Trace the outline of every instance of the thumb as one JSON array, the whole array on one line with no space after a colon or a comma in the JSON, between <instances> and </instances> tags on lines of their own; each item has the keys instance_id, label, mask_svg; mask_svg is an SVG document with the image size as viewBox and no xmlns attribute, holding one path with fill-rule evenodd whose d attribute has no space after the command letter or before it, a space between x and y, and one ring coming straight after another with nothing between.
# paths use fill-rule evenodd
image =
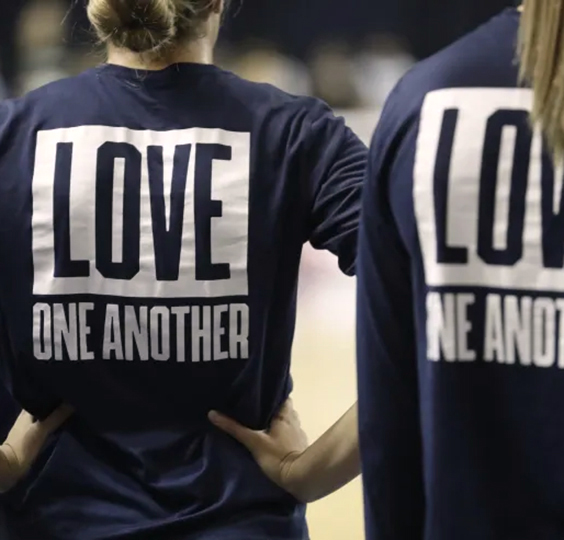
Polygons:
<instances>
[{"instance_id":1,"label":"thumb","mask_svg":"<svg viewBox=\"0 0 564 540\"><path fill-rule=\"evenodd\" d=\"M209 419L212 424L235 439L242 444L252 453L258 450L258 448L264 436L263 432L259 431L255 431L244 426L232 419L216 411L211 411L208 416Z\"/></svg>"}]
</instances>

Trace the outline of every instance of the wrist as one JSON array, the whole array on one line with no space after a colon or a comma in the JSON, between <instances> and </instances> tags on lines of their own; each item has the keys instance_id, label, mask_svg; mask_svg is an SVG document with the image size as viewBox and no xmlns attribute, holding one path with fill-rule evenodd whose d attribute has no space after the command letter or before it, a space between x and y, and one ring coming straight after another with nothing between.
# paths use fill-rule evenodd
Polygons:
<instances>
[{"instance_id":1,"label":"wrist","mask_svg":"<svg viewBox=\"0 0 564 540\"><path fill-rule=\"evenodd\" d=\"M293 452L284 459L282 465L283 488L302 503L308 503L312 502L310 491L310 479L308 473L308 468L306 452Z\"/></svg>"}]
</instances>

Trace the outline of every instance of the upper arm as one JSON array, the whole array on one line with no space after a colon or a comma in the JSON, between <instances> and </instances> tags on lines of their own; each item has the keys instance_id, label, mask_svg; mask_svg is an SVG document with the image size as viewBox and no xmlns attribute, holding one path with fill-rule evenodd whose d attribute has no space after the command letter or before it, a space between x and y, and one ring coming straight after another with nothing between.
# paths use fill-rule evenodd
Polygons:
<instances>
[{"instance_id":1,"label":"upper arm","mask_svg":"<svg viewBox=\"0 0 564 540\"><path fill-rule=\"evenodd\" d=\"M424 508L423 501L422 461L419 420L416 341L410 257L401 237L391 206L390 187L396 181L397 163L405 158L400 134L404 131L396 124L394 107L388 107L375 134L369 154L369 163L364 188L357 263L357 348L360 440L364 484L367 539L414 540L422 537Z\"/></svg>"},{"instance_id":2,"label":"upper arm","mask_svg":"<svg viewBox=\"0 0 564 540\"><path fill-rule=\"evenodd\" d=\"M32 374L26 359L23 355L19 355L15 346L12 332L14 323L10 316L12 312L21 306L15 306L13 299L6 292L13 288L14 270L6 265L10 260L9 242L14 243L13 236L14 222L19 229L26 226L26 214L21 212L23 196L16 199L21 178L14 166L22 160L22 149L21 138L29 137L30 126L20 120L20 102L16 100L7 100L0 103L0 383L13 399L11 413L20 406L36 417L43 420L61 403L46 390L40 380ZM9 414L8 410L3 411L0 407L0 414Z\"/></svg>"},{"instance_id":3,"label":"upper arm","mask_svg":"<svg viewBox=\"0 0 564 540\"><path fill-rule=\"evenodd\" d=\"M367 156L367 148L360 140L346 125L343 119L335 117L331 110L318 102L310 114L310 118L306 154L310 202L310 209L308 229L308 238L314 248L327 250L338 256L340 268L348 275L354 273L362 188Z\"/></svg>"}]
</instances>

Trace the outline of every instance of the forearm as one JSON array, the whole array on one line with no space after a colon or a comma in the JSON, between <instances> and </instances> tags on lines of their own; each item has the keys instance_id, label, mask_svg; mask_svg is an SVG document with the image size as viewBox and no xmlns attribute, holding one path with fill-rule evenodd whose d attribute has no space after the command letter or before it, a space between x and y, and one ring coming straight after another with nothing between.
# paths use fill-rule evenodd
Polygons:
<instances>
[{"instance_id":1,"label":"forearm","mask_svg":"<svg viewBox=\"0 0 564 540\"><path fill-rule=\"evenodd\" d=\"M356 403L347 413L312 445L293 463L292 478L295 479L291 488L292 493L304 502L313 502L331 494L346 485L360 474L360 464L358 426L358 407Z\"/></svg>"}]
</instances>

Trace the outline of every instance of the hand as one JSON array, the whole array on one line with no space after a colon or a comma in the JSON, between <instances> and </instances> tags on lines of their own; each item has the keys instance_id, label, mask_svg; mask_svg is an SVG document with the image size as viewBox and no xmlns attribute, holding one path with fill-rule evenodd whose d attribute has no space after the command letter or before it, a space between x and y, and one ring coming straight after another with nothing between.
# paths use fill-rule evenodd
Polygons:
<instances>
[{"instance_id":1,"label":"hand","mask_svg":"<svg viewBox=\"0 0 564 540\"><path fill-rule=\"evenodd\" d=\"M270 428L266 431L254 431L223 415L214 411L209 414L209 419L214 425L234 438L246 447L251 453L267 477L279 486L297 497L297 484L300 480L296 476L294 464L308 446L307 436L302 429L299 418L293 407L292 402L289 398L272 422Z\"/></svg>"},{"instance_id":2,"label":"hand","mask_svg":"<svg viewBox=\"0 0 564 540\"><path fill-rule=\"evenodd\" d=\"M29 470L41 451L49 435L58 429L72 414L72 409L67 406L62 406L53 413L44 421L36 422L30 414L24 411L20 414L6 440L0 448L0 491L4 491L13 487Z\"/></svg>"}]
</instances>

